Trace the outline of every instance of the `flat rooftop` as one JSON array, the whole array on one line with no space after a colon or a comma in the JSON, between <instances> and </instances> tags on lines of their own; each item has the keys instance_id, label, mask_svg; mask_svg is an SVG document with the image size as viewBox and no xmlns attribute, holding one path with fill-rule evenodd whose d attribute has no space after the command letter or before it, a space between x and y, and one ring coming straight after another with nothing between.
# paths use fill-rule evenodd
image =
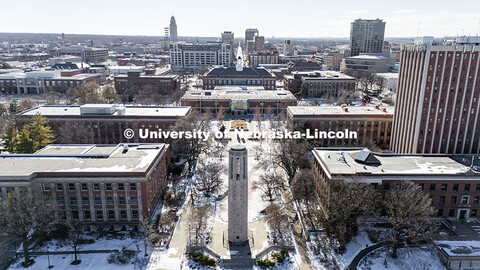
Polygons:
<instances>
[{"instance_id":1,"label":"flat rooftop","mask_svg":"<svg viewBox=\"0 0 480 270\"><path fill-rule=\"evenodd\" d=\"M182 100L202 99L203 100L223 100L227 99L234 100L247 100L251 99L253 100L257 99L288 100L296 100L295 96L289 91L281 90L264 90L264 88L249 88L243 89L240 87L216 87L215 90L188 90L182 98Z\"/></svg>"},{"instance_id":2,"label":"flat rooftop","mask_svg":"<svg viewBox=\"0 0 480 270\"><path fill-rule=\"evenodd\" d=\"M377 108L370 106L349 106L345 107L339 106L288 106L287 111L294 117L322 115L374 115L388 115L393 116L394 110L394 106L381 106Z\"/></svg>"},{"instance_id":3,"label":"flat rooftop","mask_svg":"<svg viewBox=\"0 0 480 270\"><path fill-rule=\"evenodd\" d=\"M33 154L16 154L0 155L0 180L28 180L42 173L48 174L65 173L79 174L86 173L92 174L103 173L146 173L159 154L167 149L166 144L129 144L107 145L49 145Z\"/></svg>"},{"instance_id":4,"label":"flat rooftop","mask_svg":"<svg viewBox=\"0 0 480 270\"><path fill-rule=\"evenodd\" d=\"M99 114L89 114L87 115L118 116L141 116L164 117L184 117L189 113L191 108L187 106L172 107L154 106L125 106L127 107L109 104L88 104L80 106L40 106L18 113L22 116L33 116L39 113L45 116L76 116L85 115L81 113L81 107L88 108L109 108L113 106L116 107L111 114L97 113ZM123 108L125 109L123 114L121 113Z\"/></svg>"},{"instance_id":5,"label":"flat rooftop","mask_svg":"<svg viewBox=\"0 0 480 270\"><path fill-rule=\"evenodd\" d=\"M480 177L480 162L479 155L427 155L405 154L380 154L367 151L369 158L378 160L378 164L374 165L367 165L355 160L363 149L357 148L358 149L350 148L340 149L317 148L312 151L316 159L325 166L330 175L354 175L361 174L363 178L364 174L379 175L427 175L468 175L468 177ZM471 170L472 157L474 162L473 168Z\"/></svg>"}]
</instances>

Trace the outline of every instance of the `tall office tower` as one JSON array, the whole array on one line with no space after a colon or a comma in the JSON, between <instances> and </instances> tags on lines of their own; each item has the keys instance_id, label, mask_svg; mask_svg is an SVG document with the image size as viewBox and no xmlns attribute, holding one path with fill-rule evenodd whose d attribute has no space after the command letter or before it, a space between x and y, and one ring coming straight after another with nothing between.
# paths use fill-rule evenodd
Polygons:
<instances>
[{"instance_id":1,"label":"tall office tower","mask_svg":"<svg viewBox=\"0 0 480 270\"><path fill-rule=\"evenodd\" d=\"M401 52L401 58L395 109L390 148L394 153L421 153L476 154L480 153L480 76L479 51L480 37L463 37L457 39L454 44L431 45L403 45Z\"/></svg>"},{"instance_id":2,"label":"tall office tower","mask_svg":"<svg viewBox=\"0 0 480 270\"><path fill-rule=\"evenodd\" d=\"M293 45L292 45L290 40L284 40L283 47L283 55L285 55L285 56L293 54Z\"/></svg>"},{"instance_id":3,"label":"tall office tower","mask_svg":"<svg viewBox=\"0 0 480 270\"><path fill-rule=\"evenodd\" d=\"M170 22L170 27L169 25L170 33L170 40L173 42L178 42L178 37L176 21L174 16L172 16Z\"/></svg>"},{"instance_id":4,"label":"tall office tower","mask_svg":"<svg viewBox=\"0 0 480 270\"><path fill-rule=\"evenodd\" d=\"M246 29L245 34L245 44L250 40L254 40L254 36L258 35L259 31L256 29L248 28L250 29Z\"/></svg>"},{"instance_id":5,"label":"tall office tower","mask_svg":"<svg viewBox=\"0 0 480 270\"><path fill-rule=\"evenodd\" d=\"M228 241L233 245L242 245L248 243L248 164L248 155L246 146L239 144L237 144L232 146L229 152L229 171L228 202Z\"/></svg>"},{"instance_id":6,"label":"tall office tower","mask_svg":"<svg viewBox=\"0 0 480 270\"><path fill-rule=\"evenodd\" d=\"M232 49L234 46L234 33L230 31L223 31L225 32L221 33L221 42L227 44L229 44L231 47Z\"/></svg>"},{"instance_id":7,"label":"tall office tower","mask_svg":"<svg viewBox=\"0 0 480 270\"><path fill-rule=\"evenodd\" d=\"M362 53L382 53L382 49L383 45L385 28L385 22L379 19L371 20L366 20L358 19L351 23L350 42L351 51L349 56L356 56Z\"/></svg>"},{"instance_id":8,"label":"tall office tower","mask_svg":"<svg viewBox=\"0 0 480 270\"><path fill-rule=\"evenodd\" d=\"M255 49L254 47L255 52L257 52L264 51L265 47L265 40L264 36L258 36L258 35L254 37L254 43Z\"/></svg>"}]
</instances>

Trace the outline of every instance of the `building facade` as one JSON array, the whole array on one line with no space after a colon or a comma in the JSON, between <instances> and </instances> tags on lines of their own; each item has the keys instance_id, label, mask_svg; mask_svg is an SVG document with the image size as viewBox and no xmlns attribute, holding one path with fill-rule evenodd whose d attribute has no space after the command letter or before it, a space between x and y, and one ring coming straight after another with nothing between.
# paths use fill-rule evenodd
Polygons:
<instances>
[{"instance_id":1,"label":"building facade","mask_svg":"<svg viewBox=\"0 0 480 270\"><path fill-rule=\"evenodd\" d=\"M336 98L340 96L344 90L345 91L351 92L355 91L356 79L352 77L339 72L331 71L314 71L310 72L293 72L289 75L284 75L284 89L292 92L293 93L297 93L301 91L305 91L304 95L308 95L309 97Z\"/></svg>"},{"instance_id":2,"label":"building facade","mask_svg":"<svg viewBox=\"0 0 480 270\"><path fill-rule=\"evenodd\" d=\"M202 76L203 86L203 90L212 90L219 86L246 86L244 87L258 86L262 87L267 90L276 90L276 77L271 73L267 70L263 68L259 68L243 67L240 70L234 67L214 67L209 70Z\"/></svg>"},{"instance_id":3,"label":"building facade","mask_svg":"<svg viewBox=\"0 0 480 270\"><path fill-rule=\"evenodd\" d=\"M133 96L143 89L147 87L153 87L153 89L163 96L167 97L171 97L175 92L179 90L180 86L179 77L178 75L151 75L138 72L128 72L128 75L118 75L114 77L115 90L119 94L129 93L129 95Z\"/></svg>"},{"instance_id":4,"label":"building facade","mask_svg":"<svg viewBox=\"0 0 480 270\"><path fill-rule=\"evenodd\" d=\"M54 56L61 56L63 55L76 56L81 58L83 62L98 62L106 60L108 56L108 48L98 48L82 46L75 45L74 46L55 48L50 51L50 54Z\"/></svg>"},{"instance_id":5,"label":"building facade","mask_svg":"<svg viewBox=\"0 0 480 270\"><path fill-rule=\"evenodd\" d=\"M436 210L435 217L446 217L462 219L478 217L480 208L480 162L477 155L436 155L380 154L371 152L366 149L354 149L350 148L340 149L317 148L313 150L314 159L313 166L315 173L316 189L321 198L326 196L329 184L333 181L358 182L368 184L382 195L384 195L401 181L412 181L420 186L425 194L429 195Z\"/></svg>"},{"instance_id":6,"label":"building facade","mask_svg":"<svg viewBox=\"0 0 480 270\"><path fill-rule=\"evenodd\" d=\"M172 16L170 20L169 31L170 41L173 42L178 42L178 37L176 21L174 16Z\"/></svg>"},{"instance_id":7,"label":"building facade","mask_svg":"<svg viewBox=\"0 0 480 270\"><path fill-rule=\"evenodd\" d=\"M213 90L189 90L181 99L181 105L195 108L202 112L211 111L209 112L216 113L220 107L224 108L225 112L235 115L242 115L253 114L257 108L263 113L270 112L276 114L280 112L285 112L287 107L297 105L297 99L290 92L281 90L266 90L261 87L244 87L244 88L228 86L217 87Z\"/></svg>"},{"instance_id":8,"label":"building facade","mask_svg":"<svg viewBox=\"0 0 480 270\"><path fill-rule=\"evenodd\" d=\"M382 53L383 44L384 40L385 24L386 23L379 19L371 20L366 20L358 19L351 23L350 38L350 56L356 56L362 53Z\"/></svg>"},{"instance_id":9,"label":"building facade","mask_svg":"<svg viewBox=\"0 0 480 270\"><path fill-rule=\"evenodd\" d=\"M166 185L167 172L169 161L169 145L163 144L121 144L117 145L51 145L46 147L34 154L10 155L0 155L0 167L4 168L0 171L0 197L6 200L10 193L23 191L28 192L38 198L43 198L53 206L56 218L60 219L77 220L87 223L99 224L106 223L135 223L146 217L151 217L162 198Z\"/></svg>"},{"instance_id":10,"label":"building facade","mask_svg":"<svg viewBox=\"0 0 480 270\"><path fill-rule=\"evenodd\" d=\"M480 48L477 44L467 44L460 43L453 45L435 45L431 46L419 45L408 45L403 47L401 54L401 60L398 84L391 150L396 153L437 153L460 154L475 154L480 153L480 66L479 58Z\"/></svg>"},{"instance_id":11,"label":"building facade","mask_svg":"<svg viewBox=\"0 0 480 270\"><path fill-rule=\"evenodd\" d=\"M331 139L327 138L314 140L317 146L326 147L356 147L376 145L379 149L388 149L390 142L394 108L390 107L344 106L291 106L287 108L287 126L291 129L301 128L328 132L333 131L337 132L342 131L356 131L357 138L337 138Z\"/></svg>"},{"instance_id":12,"label":"building facade","mask_svg":"<svg viewBox=\"0 0 480 270\"><path fill-rule=\"evenodd\" d=\"M172 69L176 70L187 69L199 69L217 65L221 65L227 67L231 65L233 56L232 55L232 50L229 44L220 43L196 44L174 43L170 45L170 58Z\"/></svg>"},{"instance_id":13,"label":"building facade","mask_svg":"<svg viewBox=\"0 0 480 270\"><path fill-rule=\"evenodd\" d=\"M89 104L80 106L41 106L22 112L16 116L19 127L31 122L33 117L37 114L43 115L48 121L47 125L51 127L57 140L71 144L84 143L103 144L134 143L147 143L164 142L160 139L151 138L143 139L139 137L140 129L159 130L157 129L166 130L173 126L178 120L183 118L190 113L190 107L170 107L148 106L128 106L124 107L111 104ZM124 133L126 129L132 129L135 134L133 138L125 138Z\"/></svg>"},{"instance_id":14,"label":"building facade","mask_svg":"<svg viewBox=\"0 0 480 270\"><path fill-rule=\"evenodd\" d=\"M243 245L248 243L248 164L248 154L246 146L239 144L232 146L229 151L229 173L228 177L229 181L228 188L228 240L231 245Z\"/></svg>"},{"instance_id":15,"label":"building facade","mask_svg":"<svg viewBox=\"0 0 480 270\"><path fill-rule=\"evenodd\" d=\"M278 64L279 62L279 55L277 51L272 51L274 52L260 52L249 54L248 55L248 63L249 67L256 68L261 65L265 65Z\"/></svg>"}]
</instances>

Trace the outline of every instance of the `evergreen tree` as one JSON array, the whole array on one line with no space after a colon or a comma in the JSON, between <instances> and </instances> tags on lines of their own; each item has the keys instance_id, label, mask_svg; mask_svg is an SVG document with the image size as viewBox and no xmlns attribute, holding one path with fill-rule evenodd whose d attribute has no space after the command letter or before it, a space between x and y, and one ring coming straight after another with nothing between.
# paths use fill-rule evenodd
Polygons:
<instances>
[{"instance_id":1,"label":"evergreen tree","mask_svg":"<svg viewBox=\"0 0 480 270\"><path fill-rule=\"evenodd\" d=\"M18 135L16 129L14 125L9 125L6 129L5 134L1 136L0 137L4 142L2 144L3 147L6 152L10 153L14 153L15 151L15 147L17 143L18 137L17 139Z\"/></svg>"},{"instance_id":2,"label":"evergreen tree","mask_svg":"<svg viewBox=\"0 0 480 270\"><path fill-rule=\"evenodd\" d=\"M19 153L33 153L50 144L54 142L54 135L50 127L46 126L47 121L45 117L39 114L33 117L33 122L29 124L24 126L20 132L17 145L15 150Z\"/></svg>"}]
</instances>

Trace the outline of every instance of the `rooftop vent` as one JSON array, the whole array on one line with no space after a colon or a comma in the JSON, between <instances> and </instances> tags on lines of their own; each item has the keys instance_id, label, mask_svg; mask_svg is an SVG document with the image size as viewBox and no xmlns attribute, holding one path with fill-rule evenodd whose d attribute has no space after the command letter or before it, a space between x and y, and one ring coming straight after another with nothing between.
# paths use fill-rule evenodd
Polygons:
<instances>
[{"instance_id":1,"label":"rooftop vent","mask_svg":"<svg viewBox=\"0 0 480 270\"><path fill-rule=\"evenodd\" d=\"M361 151L360 151L356 157L355 156L355 161L362 164L369 165L379 165L381 164L379 160L375 157L375 155L370 152L370 151L366 149Z\"/></svg>"}]
</instances>

